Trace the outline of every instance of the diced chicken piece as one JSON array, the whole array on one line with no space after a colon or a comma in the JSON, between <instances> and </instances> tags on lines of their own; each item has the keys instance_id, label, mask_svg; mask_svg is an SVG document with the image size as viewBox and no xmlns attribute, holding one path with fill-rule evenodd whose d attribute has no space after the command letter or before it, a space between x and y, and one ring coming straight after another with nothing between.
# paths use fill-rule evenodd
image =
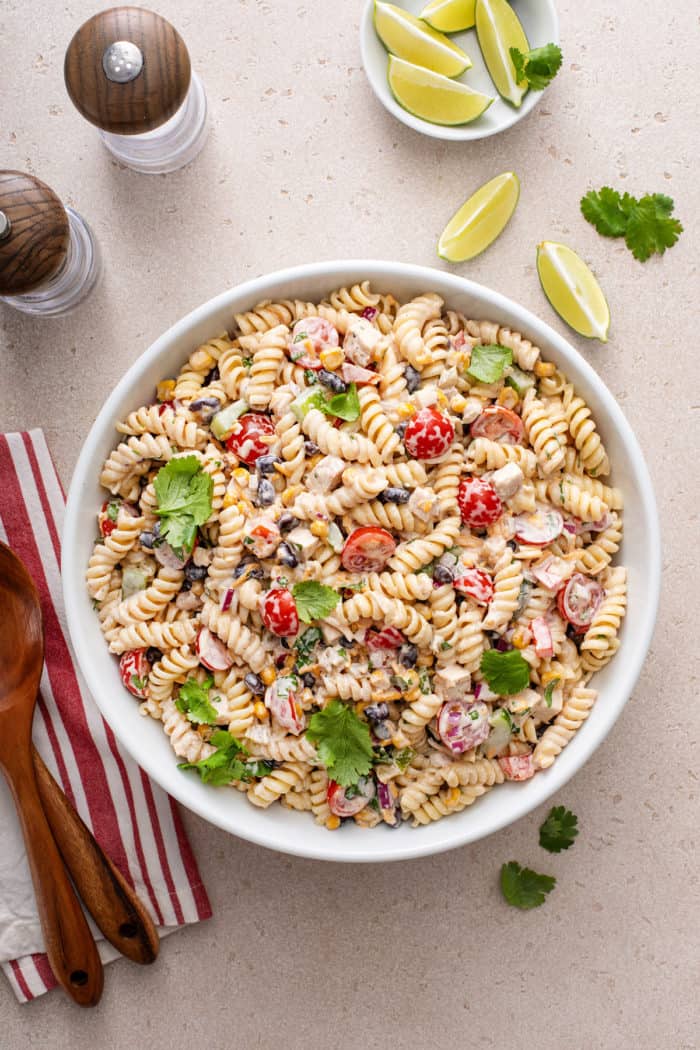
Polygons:
<instances>
[{"instance_id":1,"label":"diced chicken piece","mask_svg":"<svg viewBox=\"0 0 700 1050\"><path fill-rule=\"evenodd\" d=\"M317 661L321 670L328 673L341 668L345 668L346 660L338 651L338 649L332 646L327 646L320 654Z\"/></svg>"},{"instance_id":2,"label":"diced chicken piece","mask_svg":"<svg viewBox=\"0 0 700 1050\"><path fill-rule=\"evenodd\" d=\"M286 542L292 546L297 554L304 560L316 549L320 542L319 538L313 535L307 527L300 525L291 530L287 535Z\"/></svg>"},{"instance_id":3,"label":"diced chicken piece","mask_svg":"<svg viewBox=\"0 0 700 1050\"><path fill-rule=\"evenodd\" d=\"M317 493L328 493L340 483L342 474L347 465L343 459L333 455L326 455L317 463L308 474L305 480L308 490Z\"/></svg>"},{"instance_id":4,"label":"diced chicken piece","mask_svg":"<svg viewBox=\"0 0 700 1050\"><path fill-rule=\"evenodd\" d=\"M505 549L506 541L504 537L500 535L494 535L486 539L483 544L483 551L485 559L491 564L495 563Z\"/></svg>"},{"instance_id":5,"label":"diced chicken piece","mask_svg":"<svg viewBox=\"0 0 700 1050\"><path fill-rule=\"evenodd\" d=\"M495 471L491 478L491 483L502 501L510 498L515 495L522 485L524 480L524 476L520 467L514 463L507 463L501 468Z\"/></svg>"},{"instance_id":6,"label":"diced chicken piece","mask_svg":"<svg viewBox=\"0 0 700 1050\"><path fill-rule=\"evenodd\" d=\"M457 392L458 373L456 368L453 366L443 370L438 379L438 386L447 393L453 394Z\"/></svg>"},{"instance_id":7,"label":"diced chicken piece","mask_svg":"<svg viewBox=\"0 0 700 1050\"><path fill-rule=\"evenodd\" d=\"M415 391L411 396L411 401L419 410L425 408L435 405L438 399L437 394L437 387L431 384L430 386L423 387Z\"/></svg>"},{"instance_id":8,"label":"diced chicken piece","mask_svg":"<svg viewBox=\"0 0 700 1050\"><path fill-rule=\"evenodd\" d=\"M343 343L343 348L346 358L354 364L365 367L372 361L374 352L382 337L380 331L376 328L365 318L357 318L349 328Z\"/></svg>"},{"instance_id":9,"label":"diced chicken piece","mask_svg":"<svg viewBox=\"0 0 700 1050\"><path fill-rule=\"evenodd\" d=\"M463 699L470 692L471 682L471 675L464 667L456 663L451 663L437 669L434 679L436 693L446 701Z\"/></svg>"},{"instance_id":10,"label":"diced chicken piece","mask_svg":"<svg viewBox=\"0 0 700 1050\"><path fill-rule=\"evenodd\" d=\"M244 540L246 548L258 558L264 558L272 555L281 541L280 531L276 523L271 518L261 517L251 520L247 535Z\"/></svg>"},{"instance_id":11,"label":"diced chicken piece","mask_svg":"<svg viewBox=\"0 0 700 1050\"><path fill-rule=\"evenodd\" d=\"M563 705L563 689L560 681L551 691L551 705L548 706L543 695L537 694L537 700L533 704L531 711L532 716L541 721L548 722L561 712Z\"/></svg>"},{"instance_id":12,"label":"diced chicken piece","mask_svg":"<svg viewBox=\"0 0 700 1050\"><path fill-rule=\"evenodd\" d=\"M462 420L464 424L470 424L476 420L482 413L484 409L484 402L475 397L468 397L462 413Z\"/></svg>"},{"instance_id":13,"label":"diced chicken piece","mask_svg":"<svg viewBox=\"0 0 700 1050\"><path fill-rule=\"evenodd\" d=\"M408 508L414 516L425 522L430 520L439 518L441 509L439 497L431 490L427 488L418 486L412 492L407 504Z\"/></svg>"}]
</instances>

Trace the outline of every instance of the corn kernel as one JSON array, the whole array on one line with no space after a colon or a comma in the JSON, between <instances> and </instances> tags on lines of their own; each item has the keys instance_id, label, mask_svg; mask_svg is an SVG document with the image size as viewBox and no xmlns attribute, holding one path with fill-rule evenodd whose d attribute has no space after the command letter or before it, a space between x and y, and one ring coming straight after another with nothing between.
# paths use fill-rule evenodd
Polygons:
<instances>
[{"instance_id":1,"label":"corn kernel","mask_svg":"<svg viewBox=\"0 0 700 1050\"><path fill-rule=\"evenodd\" d=\"M460 800L461 792L459 787L453 787L448 793L445 799L445 803L448 807L452 807L456 805Z\"/></svg>"},{"instance_id":2,"label":"corn kernel","mask_svg":"<svg viewBox=\"0 0 700 1050\"><path fill-rule=\"evenodd\" d=\"M337 830L340 826L341 820L337 815L333 814L326 819L325 825L328 830Z\"/></svg>"},{"instance_id":3,"label":"corn kernel","mask_svg":"<svg viewBox=\"0 0 700 1050\"><path fill-rule=\"evenodd\" d=\"M271 666L266 666L262 671L260 676L262 680L265 685L270 685L274 682L276 678L276 674L275 669Z\"/></svg>"},{"instance_id":4,"label":"corn kernel","mask_svg":"<svg viewBox=\"0 0 700 1050\"><path fill-rule=\"evenodd\" d=\"M315 536L322 539L327 538L329 531L329 526L326 521L316 520L310 523L310 532Z\"/></svg>"},{"instance_id":5,"label":"corn kernel","mask_svg":"<svg viewBox=\"0 0 700 1050\"><path fill-rule=\"evenodd\" d=\"M324 368L330 370L337 369L344 361L345 356L343 350L339 347L330 347L321 351L320 356L320 360Z\"/></svg>"},{"instance_id":6,"label":"corn kernel","mask_svg":"<svg viewBox=\"0 0 700 1050\"><path fill-rule=\"evenodd\" d=\"M445 394L442 390L438 389L437 392L437 404L441 407L446 407L448 402L447 403L447 398Z\"/></svg>"},{"instance_id":7,"label":"corn kernel","mask_svg":"<svg viewBox=\"0 0 700 1050\"><path fill-rule=\"evenodd\" d=\"M232 472L232 477L236 482L237 484L247 486L250 480L250 473L245 468L237 467Z\"/></svg>"},{"instance_id":8,"label":"corn kernel","mask_svg":"<svg viewBox=\"0 0 700 1050\"><path fill-rule=\"evenodd\" d=\"M467 399L461 394L455 394L450 402L450 406L453 412L460 414L463 412L467 405Z\"/></svg>"},{"instance_id":9,"label":"corn kernel","mask_svg":"<svg viewBox=\"0 0 700 1050\"><path fill-rule=\"evenodd\" d=\"M560 679L561 676L555 671L550 671L541 675L540 680L540 685L545 686L555 680Z\"/></svg>"},{"instance_id":10,"label":"corn kernel","mask_svg":"<svg viewBox=\"0 0 700 1050\"><path fill-rule=\"evenodd\" d=\"M223 499L222 507L227 508L233 506L236 501L236 495L228 490Z\"/></svg>"},{"instance_id":11,"label":"corn kernel","mask_svg":"<svg viewBox=\"0 0 700 1050\"><path fill-rule=\"evenodd\" d=\"M289 487L282 493L281 499L283 506L291 506L295 499L303 491L303 487L300 485L294 485Z\"/></svg>"},{"instance_id":12,"label":"corn kernel","mask_svg":"<svg viewBox=\"0 0 700 1050\"><path fill-rule=\"evenodd\" d=\"M173 399L176 383L174 379L162 380L157 385L156 390L158 401L163 402L169 401Z\"/></svg>"},{"instance_id":13,"label":"corn kernel","mask_svg":"<svg viewBox=\"0 0 700 1050\"><path fill-rule=\"evenodd\" d=\"M555 363L538 360L535 364L533 370L536 376L540 378L551 377L556 371Z\"/></svg>"},{"instance_id":14,"label":"corn kernel","mask_svg":"<svg viewBox=\"0 0 700 1050\"><path fill-rule=\"evenodd\" d=\"M376 690L372 690L370 694L371 698L374 703L388 702L401 699L402 695L400 691L396 689L380 689Z\"/></svg>"},{"instance_id":15,"label":"corn kernel","mask_svg":"<svg viewBox=\"0 0 700 1050\"><path fill-rule=\"evenodd\" d=\"M515 407L519 400L517 393L512 387L504 386L499 392L497 400L498 405L511 409Z\"/></svg>"},{"instance_id":16,"label":"corn kernel","mask_svg":"<svg viewBox=\"0 0 700 1050\"><path fill-rule=\"evenodd\" d=\"M516 630L512 637L512 643L515 648L520 649L526 648L530 640L530 632L525 630Z\"/></svg>"},{"instance_id":17,"label":"corn kernel","mask_svg":"<svg viewBox=\"0 0 700 1050\"><path fill-rule=\"evenodd\" d=\"M263 721L267 720L269 717L269 713L263 702L258 700L254 703L253 708L255 716L258 720Z\"/></svg>"},{"instance_id":18,"label":"corn kernel","mask_svg":"<svg viewBox=\"0 0 700 1050\"><path fill-rule=\"evenodd\" d=\"M416 406L410 402L404 402L398 406L397 413L400 418L407 419L411 417L416 413Z\"/></svg>"},{"instance_id":19,"label":"corn kernel","mask_svg":"<svg viewBox=\"0 0 700 1050\"><path fill-rule=\"evenodd\" d=\"M459 371L464 371L470 366L471 360L471 350L462 350L456 355L455 362L456 366Z\"/></svg>"}]
</instances>

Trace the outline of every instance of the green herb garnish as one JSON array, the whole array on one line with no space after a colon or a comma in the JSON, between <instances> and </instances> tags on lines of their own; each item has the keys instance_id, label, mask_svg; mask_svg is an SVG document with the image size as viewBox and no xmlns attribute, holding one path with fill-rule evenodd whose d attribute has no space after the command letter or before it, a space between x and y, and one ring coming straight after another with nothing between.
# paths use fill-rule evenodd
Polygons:
<instances>
[{"instance_id":1,"label":"green herb garnish","mask_svg":"<svg viewBox=\"0 0 700 1050\"><path fill-rule=\"evenodd\" d=\"M571 847L579 832L577 816L563 806L552 807L540 829L539 836L539 842L542 847L552 853L558 853Z\"/></svg>"},{"instance_id":2,"label":"green herb garnish","mask_svg":"<svg viewBox=\"0 0 700 1050\"><path fill-rule=\"evenodd\" d=\"M662 254L676 243L683 229L681 222L672 216L675 201L663 194L648 194L638 199L627 193L621 194L610 187L604 186L598 191L590 191L581 199L581 210L586 220L592 224L601 235L608 237L624 237L626 245L638 261L645 261L654 253Z\"/></svg>"},{"instance_id":3,"label":"green herb garnish","mask_svg":"<svg viewBox=\"0 0 700 1050\"><path fill-rule=\"evenodd\" d=\"M552 42L524 53L517 48L512 47L508 50L515 69L516 82L521 83L526 81L530 87L536 90L544 90L556 75L562 64L562 53L560 47Z\"/></svg>"},{"instance_id":4,"label":"green herb garnish","mask_svg":"<svg viewBox=\"0 0 700 1050\"><path fill-rule=\"evenodd\" d=\"M553 694L554 690L560 682L560 678L555 678L549 681L544 692L544 699L547 707L551 708L553 700Z\"/></svg>"},{"instance_id":5,"label":"green herb garnish","mask_svg":"<svg viewBox=\"0 0 700 1050\"><path fill-rule=\"evenodd\" d=\"M161 535L170 545L178 556L191 552L199 525L205 524L212 512L213 479L204 472L198 459L194 456L185 456L173 459L159 471L154 480L154 487L158 504L156 512L161 519Z\"/></svg>"},{"instance_id":6,"label":"green herb garnish","mask_svg":"<svg viewBox=\"0 0 700 1050\"><path fill-rule=\"evenodd\" d=\"M368 725L359 719L352 709L337 700L331 700L324 709L314 714L310 720L306 736L312 743L316 744L320 760L326 768L329 777L344 787L356 784L360 777L368 774L372 764L373 752Z\"/></svg>"},{"instance_id":7,"label":"green herb garnish","mask_svg":"<svg viewBox=\"0 0 700 1050\"><path fill-rule=\"evenodd\" d=\"M340 594L332 588L312 580L296 583L291 590L296 603L298 615L303 622L308 623L316 619L322 619L331 613L340 600Z\"/></svg>"},{"instance_id":8,"label":"green herb garnish","mask_svg":"<svg viewBox=\"0 0 700 1050\"><path fill-rule=\"evenodd\" d=\"M212 734L210 742L216 749L210 756L193 763L179 763L179 768L183 770L196 769L203 782L216 786L221 786L229 783L234 780L246 781L251 779L253 775L250 769L239 757L248 753L241 743L229 733L221 729Z\"/></svg>"},{"instance_id":9,"label":"green herb garnish","mask_svg":"<svg viewBox=\"0 0 700 1050\"><path fill-rule=\"evenodd\" d=\"M510 905L526 910L539 906L544 902L547 895L555 887L556 879L551 876L539 874L528 868L523 868L514 860L501 867L500 883L503 896Z\"/></svg>"},{"instance_id":10,"label":"green herb garnish","mask_svg":"<svg viewBox=\"0 0 700 1050\"><path fill-rule=\"evenodd\" d=\"M295 641L294 646L297 653L297 660L301 668L311 662L310 657L317 644L321 641L322 637L321 631L318 627L314 626L306 629Z\"/></svg>"},{"instance_id":11,"label":"green herb garnish","mask_svg":"<svg viewBox=\"0 0 700 1050\"><path fill-rule=\"evenodd\" d=\"M324 412L342 419L346 421L354 421L358 419L360 415L360 408L357 387L355 383L351 383L345 392L334 396L328 401L327 406L323 408Z\"/></svg>"},{"instance_id":12,"label":"green herb garnish","mask_svg":"<svg viewBox=\"0 0 700 1050\"><path fill-rule=\"evenodd\" d=\"M213 684L213 677L209 676L201 684L194 678L190 678L181 685L175 705L180 712L186 715L189 721L196 724L216 724L217 712L209 700L210 689Z\"/></svg>"},{"instance_id":13,"label":"green herb garnish","mask_svg":"<svg viewBox=\"0 0 700 1050\"><path fill-rule=\"evenodd\" d=\"M530 676L530 667L518 650L499 652L492 649L483 653L480 666L481 671L490 689L495 693L501 696L508 696L517 694L529 686Z\"/></svg>"},{"instance_id":14,"label":"green herb garnish","mask_svg":"<svg viewBox=\"0 0 700 1050\"><path fill-rule=\"evenodd\" d=\"M481 382L488 384L494 383L503 377L506 368L512 364L513 357L511 349L495 345L478 345L473 348L470 363L466 373Z\"/></svg>"}]
</instances>

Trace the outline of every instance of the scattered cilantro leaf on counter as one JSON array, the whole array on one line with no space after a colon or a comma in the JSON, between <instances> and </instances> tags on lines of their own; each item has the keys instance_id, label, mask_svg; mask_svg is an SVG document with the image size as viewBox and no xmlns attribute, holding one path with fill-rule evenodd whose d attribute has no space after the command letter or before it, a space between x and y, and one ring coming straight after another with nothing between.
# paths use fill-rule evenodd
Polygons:
<instances>
[{"instance_id":1,"label":"scattered cilantro leaf on counter","mask_svg":"<svg viewBox=\"0 0 700 1050\"><path fill-rule=\"evenodd\" d=\"M488 384L493 383L502 378L506 368L512 364L513 357L512 350L496 344L490 345L475 345L472 351L470 364L467 373L478 381Z\"/></svg>"},{"instance_id":2,"label":"scattered cilantro leaf on counter","mask_svg":"<svg viewBox=\"0 0 700 1050\"><path fill-rule=\"evenodd\" d=\"M226 731L220 730L212 734L210 742L216 749L210 756L193 763L180 763L179 768L183 770L196 769L203 782L215 786L223 786L234 780L250 780L254 774L250 768L240 759L239 755L247 755L247 751L238 740Z\"/></svg>"},{"instance_id":3,"label":"scattered cilantro leaf on counter","mask_svg":"<svg viewBox=\"0 0 700 1050\"><path fill-rule=\"evenodd\" d=\"M216 725L217 712L209 699L209 692L213 682L213 677L209 676L201 684L194 678L190 678L181 685L175 705L180 712L186 715L190 723Z\"/></svg>"},{"instance_id":4,"label":"scattered cilantro leaf on counter","mask_svg":"<svg viewBox=\"0 0 700 1050\"><path fill-rule=\"evenodd\" d=\"M352 709L337 700L331 700L324 709L315 713L310 720L306 736L317 747L320 760L326 768L329 777L344 787L356 784L361 776L368 774L372 766L373 752L368 724L359 719Z\"/></svg>"},{"instance_id":5,"label":"scattered cilantro leaf on counter","mask_svg":"<svg viewBox=\"0 0 700 1050\"><path fill-rule=\"evenodd\" d=\"M517 82L527 81L530 87L536 90L543 90L554 78L562 65L562 52L559 46L551 42L541 47L536 48L524 53L512 46L509 50L511 59L513 63Z\"/></svg>"},{"instance_id":6,"label":"scattered cilantro leaf on counter","mask_svg":"<svg viewBox=\"0 0 700 1050\"><path fill-rule=\"evenodd\" d=\"M501 652L492 649L484 652L481 659L480 668L491 690L501 696L508 696L517 694L529 686L530 676L530 669L528 664L517 649Z\"/></svg>"},{"instance_id":7,"label":"scattered cilantro leaf on counter","mask_svg":"<svg viewBox=\"0 0 700 1050\"><path fill-rule=\"evenodd\" d=\"M508 903L513 906L526 910L539 906L545 901L547 894L555 887L556 879L552 876L539 874L528 868L522 868L515 860L503 865L501 869L500 882L502 893Z\"/></svg>"},{"instance_id":8,"label":"scattered cilantro leaf on counter","mask_svg":"<svg viewBox=\"0 0 700 1050\"><path fill-rule=\"evenodd\" d=\"M539 835L539 842L542 847L552 853L558 853L571 847L579 832L577 816L563 806L558 806L552 808L540 828Z\"/></svg>"},{"instance_id":9,"label":"scattered cilantro leaf on counter","mask_svg":"<svg viewBox=\"0 0 700 1050\"><path fill-rule=\"evenodd\" d=\"M211 514L213 483L212 478L204 472L198 459L194 456L186 456L173 459L159 471L154 480L154 485L157 501L156 512L161 519L161 535L179 556L192 550L198 526L204 523Z\"/></svg>"},{"instance_id":10,"label":"scattered cilantro leaf on counter","mask_svg":"<svg viewBox=\"0 0 700 1050\"><path fill-rule=\"evenodd\" d=\"M609 237L624 237L626 245L637 260L644 262L653 254L663 254L666 249L674 245L683 231L683 227L679 220L672 215L674 204L673 199L663 194L648 194L638 199L627 193L621 194L610 187L604 186L598 191L591 190L581 199L581 211L588 222L592 224L601 235Z\"/></svg>"},{"instance_id":11,"label":"scattered cilantro leaf on counter","mask_svg":"<svg viewBox=\"0 0 700 1050\"><path fill-rule=\"evenodd\" d=\"M332 588L312 580L295 583L291 591L296 603L298 615L303 622L308 623L315 619L321 619L329 615L340 601L340 594Z\"/></svg>"}]
</instances>

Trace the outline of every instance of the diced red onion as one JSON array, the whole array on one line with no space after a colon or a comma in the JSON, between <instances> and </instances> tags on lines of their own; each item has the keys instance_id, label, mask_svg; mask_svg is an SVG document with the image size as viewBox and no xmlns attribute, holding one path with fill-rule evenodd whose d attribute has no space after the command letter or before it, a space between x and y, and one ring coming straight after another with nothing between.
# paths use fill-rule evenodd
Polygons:
<instances>
[{"instance_id":1,"label":"diced red onion","mask_svg":"<svg viewBox=\"0 0 700 1050\"><path fill-rule=\"evenodd\" d=\"M376 316L378 312L376 308L369 306L364 309L361 313L360 316L372 322Z\"/></svg>"},{"instance_id":2,"label":"diced red onion","mask_svg":"<svg viewBox=\"0 0 700 1050\"><path fill-rule=\"evenodd\" d=\"M224 612L228 611L231 606L233 598L234 592L233 588L229 588L225 592L221 601L221 610Z\"/></svg>"}]
</instances>

